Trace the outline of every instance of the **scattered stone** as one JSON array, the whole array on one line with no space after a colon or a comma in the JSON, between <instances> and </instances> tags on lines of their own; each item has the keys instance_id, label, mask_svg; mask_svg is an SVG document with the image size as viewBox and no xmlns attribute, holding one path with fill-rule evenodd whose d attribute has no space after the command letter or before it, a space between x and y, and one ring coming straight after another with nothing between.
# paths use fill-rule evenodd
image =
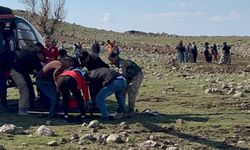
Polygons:
<instances>
[{"instance_id":1,"label":"scattered stone","mask_svg":"<svg viewBox=\"0 0 250 150\"><path fill-rule=\"evenodd\" d=\"M231 88L227 94L230 95L235 93L235 89L233 88Z\"/></svg>"},{"instance_id":2,"label":"scattered stone","mask_svg":"<svg viewBox=\"0 0 250 150\"><path fill-rule=\"evenodd\" d=\"M100 122L98 120L95 120L91 121L87 127L90 128L96 128L100 126Z\"/></svg>"},{"instance_id":3,"label":"scattered stone","mask_svg":"<svg viewBox=\"0 0 250 150\"><path fill-rule=\"evenodd\" d=\"M64 144L68 142L66 138L61 138L59 141L60 144Z\"/></svg>"},{"instance_id":4,"label":"scattered stone","mask_svg":"<svg viewBox=\"0 0 250 150\"><path fill-rule=\"evenodd\" d=\"M42 125L36 130L36 134L40 136L54 136L55 134L55 132L50 128L44 125Z\"/></svg>"},{"instance_id":5,"label":"scattered stone","mask_svg":"<svg viewBox=\"0 0 250 150\"><path fill-rule=\"evenodd\" d=\"M205 92L207 94L212 93L212 89L206 89Z\"/></svg>"},{"instance_id":6,"label":"scattered stone","mask_svg":"<svg viewBox=\"0 0 250 150\"><path fill-rule=\"evenodd\" d=\"M148 139L153 141L154 139L155 141L155 137L152 135L151 134L148 138Z\"/></svg>"},{"instance_id":7,"label":"scattered stone","mask_svg":"<svg viewBox=\"0 0 250 150\"><path fill-rule=\"evenodd\" d=\"M84 122L82 125L82 127L88 126L88 124Z\"/></svg>"},{"instance_id":8,"label":"scattered stone","mask_svg":"<svg viewBox=\"0 0 250 150\"><path fill-rule=\"evenodd\" d=\"M11 134L13 135L18 134L22 134L23 132L23 128L21 127L17 127L13 124L6 124L0 127L0 133Z\"/></svg>"},{"instance_id":9,"label":"scattered stone","mask_svg":"<svg viewBox=\"0 0 250 150\"><path fill-rule=\"evenodd\" d=\"M70 140L74 140L79 139L79 135L76 133L72 133L74 134L71 134Z\"/></svg>"},{"instance_id":10,"label":"scattered stone","mask_svg":"<svg viewBox=\"0 0 250 150\"><path fill-rule=\"evenodd\" d=\"M248 104L246 103L241 103L240 105L241 109L245 109L243 110L248 109Z\"/></svg>"},{"instance_id":11,"label":"scattered stone","mask_svg":"<svg viewBox=\"0 0 250 150\"><path fill-rule=\"evenodd\" d=\"M94 133L98 131L97 128L91 128L91 132Z\"/></svg>"},{"instance_id":12,"label":"scattered stone","mask_svg":"<svg viewBox=\"0 0 250 150\"><path fill-rule=\"evenodd\" d=\"M228 84L224 83L222 85L222 89L228 89L229 88Z\"/></svg>"},{"instance_id":13,"label":"scattered stone","mask_svg":"<svg viewBox=\"0 0 250 150\"><path fill-rule=\"evenodd\" d=\"M129 127L128 123L124 122L123 122L119 124L121 125L120 126L123 130L128 129L129 129Z\"/></svg>"},{"instance_id":14,"label":"scattered stone","mask_svg":"<svg viewBox=\"0 0 250 150\"><path fill-rule=\"evenodd\" d=\"M127 143L131 142L130 141L130 138L128 136L125 141Z\"/></svg>"},{"instance_id":15,"label":"scattered stone","mask_svg":"<svg viewBox=\"0 0 250 150\"><path fill-rule=\"evenodd\" d=\"M102 136L101 134L101 139L105 141L106 141L107 137L108 139L109 134L103 134Z\"/></svg>"},{"instance_id":16,"label":"scattered stone","mask_svg":"<svg viewBox=\"0 0 250 150\"><path fill-rule=\"evenodd\" d=\"M232 96L234 97L232 98L240 98L244 96L242 92L238 92Z\"/></svg>"},{"instance_id":17,"label":"scattered stone","mask_svg":"<svg viewBox=\"0 0 250 150\"><path fill-rule=\"evenodd\" d=\"M84 140L95 141L97 140L95 136L91 134L87 134L83 135L80 139L80 140Z\"/></svg>"},{"instance_id":18,"label":"scattered stone","mask_svg":"<svg viewBox=\"0 0 250 150\"><path fill-rule=\"evenodd\" d=\"M123 142L119 134L111 134L107 137L106 142L110 143L109 142L119 143L123 143Z\"/></svg>"},{"instance_id":19,"label":"scattered stone","mask_svg":"<svg viewBox=\"0 0 250 150\"><path fill-rule=\"evenodd\" d=\"M152 147L156 147L160 145L156 142L151 140L148 140L144 142L139 144L139 147L143 148Z\"/></svg>"},{"instance_id":20,"label":"scattered stone","mask_svg":"<svg viewBox=\"0 0 250 150\"><path fill-rule=\"evenodd\" d=\"M30 138L34 136L31 134L28 135L29 139Z\"/></svg>"},{"instance_id":21,"label":"scattered stone","mask_svg":"<svg viewBox=\"0 0 250 150\"><path fill-rule=\"evenodd\" d=\"M47 143L49 146L58 146L58 143L54 140Z\"/></svg>"},{"instance_id":22,"label":"scattered stone","mask_svg":"<svg viewBox=\"0 0 250 150\"><path fill-rule=\"evenodd\" d=\"M240 140L236 143L239 144L245 144L246 142L247 141Z\"/></svg>"},{"instance_id":23,"label":"scattered stone","mask_svg":"<svg viewBox=\"0 0 250 150\"><path fill-rule=\"evenodd\" d=\"M0 150L5 150L4 146L1 144L0 145Z\"/></svg>"},{"instance_id":24,"label":"scattered stone","mask_svg":"<svg viewBox=\"0 0 250 150\"><path fill-rule=\"evenodd\" d=\"M180 125L185 123L184 122L182 119L178 119L177 118L176 123Z\"/></svg>"},{"instance_id":25,"label":"scattered stone","mask_svg":"<svg viewBox=\"0 0 250 150\"><path fill-rule=\"evenodd\" d=\"M28 143L22 143L22 146L28 146Z\"/></svg>"},{"instance_id":26,"label":"scattered stone","mask_svg":"<svg viewBox=\"0 0 250 150\"><path fill-rule=\"evenodd\" d=\"M166 150L178 150L178 148L174 146L173 146L166 148Z\"/></svg>"},{"instance_id":27,"label":"scattered stone","mask_svg":"<svg viewBox=\"0 0 250 150\"><path fill-rule=\"evenodd\" d=\"M174 91L175 89L175 87L173 86L169 86L168 85L167 90L171 90Z\"/></svg>"}]
</instances>

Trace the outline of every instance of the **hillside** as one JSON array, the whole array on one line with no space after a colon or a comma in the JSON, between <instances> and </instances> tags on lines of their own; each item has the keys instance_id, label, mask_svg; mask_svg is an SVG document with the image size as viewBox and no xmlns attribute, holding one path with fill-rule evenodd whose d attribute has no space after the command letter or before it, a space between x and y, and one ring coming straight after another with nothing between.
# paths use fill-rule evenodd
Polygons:
<instances>
[{"instance_id":1,"label":"hillside","mask_svg":"<svg viewBox=\"0 0 250 150\"><path fill-rule=\"evenodd\" d=\"M248 36L216 36L212 37L206 36L183 36L171 35L164 33L160 34L154 33L148 33L137 31L130 31L123 33L111 31L107 31L93 28L88 28L80 25L64 22L62 22L58 28L56 34L58 41L62 42L71 43L80 42L86 46L86 47L90 47L94 40L100 41L98 42L103 43L109 39L118 41L118 44L125 50L145 50L151 52L151 51L170 52L174 51L173 47L181 40L183 40L185 44L193 42L193 41L197 43L199 49L202 51L202 46L204 42L220 44L226 41L231 45L234 45L233 52L234 53L244 57L250 57L250 37ZM28 13L24 11L19 11L15 11L16 14L22 16L30 21L36 26L36 20L29 20L28 17Z\"/></svg>"}]
</instances>

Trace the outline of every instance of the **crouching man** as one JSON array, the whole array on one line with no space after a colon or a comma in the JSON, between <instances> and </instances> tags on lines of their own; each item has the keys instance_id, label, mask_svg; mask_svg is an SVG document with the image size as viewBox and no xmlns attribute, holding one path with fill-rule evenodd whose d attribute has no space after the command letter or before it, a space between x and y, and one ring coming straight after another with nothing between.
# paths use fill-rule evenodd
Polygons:
<instances>
[{"instance_id":1,"label":"crouching man","mask_svg":"<svg viewBox=\"0 0 250 150\"><path fill-rule=\"evenodd\" d=\"M70 98L71 93L77 101L79 109L80 109L80 118L84 119L83 118L85 117L84 99L87 102L90 99L89 94L88 87L85 80L85 76L86 72L84 70L78 69L74 69L72 70L65 71L60 75L59 75L56 82L58 90L59 90L63 98L63 104L64 114L64 118L67 119L69 118L68 113L69 104ZM82 96L81 91L82 91L84 98Z\"/></svg>"},{"instance_id":2,"label":"crouching man","mask_svg":"<svg viewBox=\"0 0 250 150\"><path fill-rule=\"evenodd\" d=\"M130 117L134 116L135 112L134 108L135 108L136 95L137 95L141 84L144 77L144 75L141 68L134 62L130 60L126 60L119 57L117 54L113 53L109 55L109 59L112 64L119 68L119 72L127 79L127 84L125 95L128 94L128 107L129 107L127 116Z\"/></svg>"},{"instance_id":3,"label":"crouching man","mask_svg":"<svg viewBox=\"0 0 250 150\"><path fill-rule=\"evenodd\" d=\"M118 104L118 107L121 113L125 113L125 99L123 94L126 87L126 79L119 73L109 68L99 68L90 72L89 77L91 86L94 87L96 87L96 89L91 89L98 92L97 95L92 97L92 98L96 99L98 107L99 107L102 117L102 119L106 120L110 119L111 121L113 118L114 117L110 116L106 106L105 100L106 98L114 93Z\"/></svg>"}]
</instances>

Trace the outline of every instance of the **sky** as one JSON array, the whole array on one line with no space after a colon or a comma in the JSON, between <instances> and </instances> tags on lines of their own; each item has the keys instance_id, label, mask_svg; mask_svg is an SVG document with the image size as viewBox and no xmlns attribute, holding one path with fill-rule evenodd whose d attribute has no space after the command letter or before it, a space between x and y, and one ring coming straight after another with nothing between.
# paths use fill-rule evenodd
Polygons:
<instances>
[{"instance_id":1,"label":"sky","mask_svg":"<svg viewBox=\"0 0 250 150\"><path fill-rule=\"evenodd\" d=\"M250 36L250 0L66 0L66 11L67 9L66 22L75 23L83 26L120 32L131 30L134 30L148 32L160 33L164 32L170 34L185 35L198 36L202 35L213 36L217 35L222 36L234 35L243 36ZM13 9L21 9L25 10L25 7L21 4L19 0L0 0L0 5L12 8Z\"/></svg>"}]
</instances>

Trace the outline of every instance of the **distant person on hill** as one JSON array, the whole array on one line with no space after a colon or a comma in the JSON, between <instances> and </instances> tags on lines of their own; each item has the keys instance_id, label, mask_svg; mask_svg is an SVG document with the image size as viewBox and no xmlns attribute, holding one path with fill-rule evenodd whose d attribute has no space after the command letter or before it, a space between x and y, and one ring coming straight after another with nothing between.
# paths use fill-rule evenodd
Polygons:
<instances>
[{"instance_id":1,"label":"distant person on hill","mask_svg":"<svg viewBox=\"0 0 250 150\"><path fill-rule=\"evenodd\" d=\"M110 55L112 53L114 45L114 43L113 43L109 40L107 40L107 44L105 48L108 52Z\"/></svg>"},{"instance_id":2,"label":"distant person on hill","mask_svg":"<svg viewBox=\"0 0 250 150\"><path fill-rule=\"evenodd\" d=\"M178 45L177 45L175 49L177 50L177 59L180 63L184 62L184 56L185 46L184 48L183 43L181 40Z\"/></svg>"},{"instance_id":3,"label":"distant person on hill","mask_svg":"<svg viewBox=\"0 0 250 150\"><path fill-rule=\"evenodd\" d=\"M120 73L126 78L127 82L127 86L125 95L128 94L128 108L129 106L128 112L128 116L130 117L134 116L135 112L134 108L135 108L136 97L138 93L140 87L144 77L141 67L140 67L134 62L130 60L126 60L119 57L117 54L113 53L109 55L109 59L111 63L118 67Z\"/></svg>"},{"instance_id":4,"label":"distant person on hill","mask_svg":"<svg viewBox=\"0 0 250 150\"><path fill-rule=\"evenodd\" d=\"M217 45L214 43L212 47L212 55L213 55L216 62L218 62L218 52Z\"/></svg>"},{"instance_id":5,"label":"distant person on hill","mask_svg":"<svg viewBox=\"0 0 250 150\"><path fill-rule=\"evenodd\" d=\"M224 42L223 45L222 49L223 53L221 58L219 64L231 64L231 51L230 53L231 46L228 46L226 42Z\"/></svg>"},{"instance_id":6,"label":"distant person on hill","mask_svg":"<svg viewBox=\"0 0 250 150\"><path fill-rule=\"evenodd\" d=\"M192 49L192 45L193 44L189 43L186 50L187 50L187 62L191 62L190 63L194 62L193 57Z\"/></svg>"},{"instance_id":7,"label":"distant person on hill","mask_svg":"<svg viewBox=\"0 0 250 150\"><path fill-rule=\"evenodd\" d=\"M209 43L207 42L205 42L204 47L204 51L205 61L210 63L211 61L212 63L212 55L209 51Z\"/></svg>"},{"instance_id":8,"label":"distant person on hill","mask_svg":"<svg viewBox=\"0 0 250 150\"><path fill-rule=\"evenodd\" d=\"M191 49L193 57L193 62L196 63L197 61L198 50L196 45L194 41L191 47Z\"/></svg>"},{"instance_id":9,"label":"distant person on hill","mask_svg":"<svg viewBox=\"0 0 250 150\"><path fill-rule=\"evenodd\" d=\"M93 44L92 45L90 52L90 54L92 54L94 56L99 57L100 51L100 47L99 43L95 40Z\"/></svg>"},{"instance_id":10,"label":"distant person on hill","mask_svg":"<svg viewBox=\"0 0 250 150\"><path fill-rule=\"evenodd\" d=\"M112 53L116 53L118 56L120 54L120 50L118 46L116 41L114 39L113 44L114 44L113 48Z\"/></svg>"}]
</instances>

